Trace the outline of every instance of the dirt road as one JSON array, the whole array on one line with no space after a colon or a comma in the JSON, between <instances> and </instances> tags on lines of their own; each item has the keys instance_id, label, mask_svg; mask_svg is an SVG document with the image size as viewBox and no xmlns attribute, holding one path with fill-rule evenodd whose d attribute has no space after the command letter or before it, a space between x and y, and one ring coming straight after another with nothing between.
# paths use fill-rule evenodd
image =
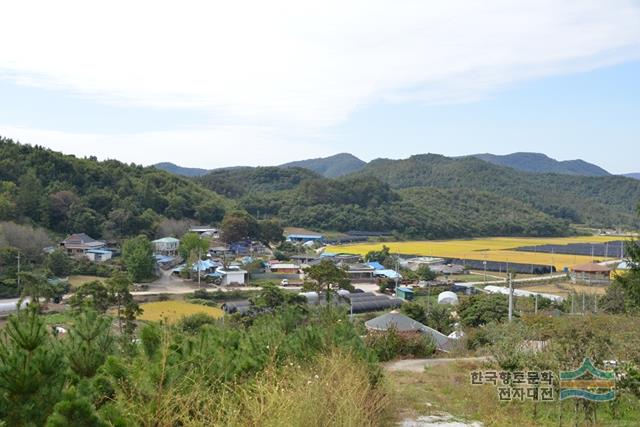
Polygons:
<instances>
[{"instance_id":1,"label":"dirt road","mask_svg":"<svg viewBox=\"0 0 640 427\"><path fill-rule=\"evenodd\" d=\"M382 365L386 370L391 371L420 372L424 372L425 367L430 367L447 364L458 362L474 362L478 363L483 362L489 362L493 359L489 356L482 356L480 357L448 358L426 359L417 359L399 360L386 363Z\"/></svg>"}]
</instances>

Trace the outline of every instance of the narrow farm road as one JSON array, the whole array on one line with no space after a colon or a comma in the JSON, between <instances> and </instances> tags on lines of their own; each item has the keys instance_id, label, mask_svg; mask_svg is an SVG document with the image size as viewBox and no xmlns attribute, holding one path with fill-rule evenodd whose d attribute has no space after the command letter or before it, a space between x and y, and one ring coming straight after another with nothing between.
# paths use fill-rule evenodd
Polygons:
<instances>
[{"instance_id":1,"label":"narrow farm road","mask_svg":"<svg viewBox=\"0 0 640 427\"><path fill-rule=\"evenodd\" d=\"M492 360L492 356L481 356L479 357L447 358L427 359L411 359L394 361L383 364L384 369L391 371L419 372L423 372L426 367L430 367L447 364L458 362L488 362Z\"/></svg>"}]
</instances>

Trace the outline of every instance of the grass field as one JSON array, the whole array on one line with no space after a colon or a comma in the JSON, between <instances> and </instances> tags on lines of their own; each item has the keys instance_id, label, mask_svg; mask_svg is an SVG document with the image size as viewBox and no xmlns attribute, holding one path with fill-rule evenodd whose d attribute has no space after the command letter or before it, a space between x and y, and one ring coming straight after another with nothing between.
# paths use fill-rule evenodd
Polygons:
<instances>
[{"instance_id":1,"label":"grass field","mask_svg":"<svg viewBox=\"0 0 640 427\"><path fill-rule=\"evenodd\" d=\"M80 275L71 275L73 276L69 276L68 281L72 289L76 289L80 286L86 283L97 280L99 281L103 281L106 279L103 277L94 276Z\"/></svg>"},{"instance_id":2,"label":"grass field","mask_svg":"<svg viewBox=\"0 0 640 427\"><path fill-rule=\"evenodd\" d=\"M539 284L528 286L518 286L518 289L522 289L527 291L547 293L566 297L573 292L599 295L603 295L606 293L607 287L603 286L594 286L578 285L570 283L550 283L546 284Z\"/></svg>"},{"instance_id":3,"label":"grass field","mask_svg":"<svg viewBox=\"0 0 640 427\"><path fill-rule=\"evenodd\" d=\"M520 252L512 249L523 246L551 244L590 243L600 243L620 239L612 236L574 236L576 237L553 238L534 238L500 237L469 239L422 241L388 242L383 244L389 247L393 253L413 255L471 259L520 263L528 263L544 265L554 265L558 270L575 265L591 262L593 258L586 256L524 252ZM378 250L382 248L383 243L363 243L359 244L332 246L327 247L326 252L341 252L354 253L363 255L372 250Z\"/></svg>"},{"instance_id":4,"label":"grass field","mask_svg":"<svg viewBox=\"0 0 640 427\"><path fill-rule=\"evenodd\" d=\"M141 306L144 310L143 314L138 318L142 320L153 321L165 320L170 323L180 320L182 317L198 313L202 313L207 314L213 317L219 318L223 316L223 311L218 308L205 306L198 304L194 304L183 301L161 301L142 304Z\"/></svg>"}]
</instances>

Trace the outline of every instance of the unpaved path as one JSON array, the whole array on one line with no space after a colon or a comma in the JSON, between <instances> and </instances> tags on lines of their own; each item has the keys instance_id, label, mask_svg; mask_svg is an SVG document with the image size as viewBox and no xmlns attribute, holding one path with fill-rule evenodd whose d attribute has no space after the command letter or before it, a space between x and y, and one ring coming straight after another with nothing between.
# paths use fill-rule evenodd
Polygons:
<instances>
[{"instance_id":1,"label":"unpaved path","mask_svg":"<svg viewBox=\"0 0 640 427\"><path fill-rule=\"evenodd\" d=\"M478 357L448 358L426 359L411 359L394 361L383 364L384 368L389 371L424 372L425 367L430 367L447 364L458 362L489 362L493 360L490 356L482 356Z\"/></svg>"}]
</instances>

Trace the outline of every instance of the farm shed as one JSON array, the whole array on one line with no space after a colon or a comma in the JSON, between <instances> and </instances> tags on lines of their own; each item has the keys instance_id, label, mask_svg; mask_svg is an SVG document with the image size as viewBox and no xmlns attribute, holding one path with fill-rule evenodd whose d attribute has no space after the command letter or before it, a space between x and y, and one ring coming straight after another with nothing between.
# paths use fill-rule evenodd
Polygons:
<instances>
[{"instance_id":1,"label":"farm shed","mask_svg":"<svg viewBox=\"0 0 640 427\"><path fill-rule=\"evenodd\" d=\"M610 282L610 276L611 272L614 268L610 265L605 265L594 263L587 263L589 264L578 265L573 267L571 276L574 283L579 283L591 285L608 285Z\"/></svg>"},{"instance_id":2,"label":"farm shed","mask_svg":"<svg viewBox=\"0 0 640 427\"><path fill-rule=\"evenodd\" d=\"M323 235L299 234L291 234L286 237L286 240L290 242L303 243L311 241L312 242L319 241L320 243L323 239Z\"/></svg>"},{"instance_id":3,"label":"farm shed","mask_svg":"<svg viewBox=\"0 0 640 427\"><path fill-rule=\"evenodd\" d=\"M85 256L90 260L94 262L101 262L106 261L112 258L113 253L109 250L103 249L90 249L85 252Z\"/></svg>"},{"instance_id":4,"label":"farm shed","mask_svg":"<svg viewBox=\"0 0 640 427\"><path fill-rule=\"evenodd\" d=\"M403 286L399 286L396 291L396 296L404 300L409 300L407 301L413 300L414 296L414 292L411 288Z\"/></svg>"},{"instance_id":5,"label":"farm shed","mask_svg":"<svg viewBox=\"0 0 640 427\"><path fill-rule=\"evenodd\" d=\"M299 273L300 266L295 264L289 263L277 263L270 266L270 270L272 273L285 274L295 274Z\"/></svg>"}]
</instances>

